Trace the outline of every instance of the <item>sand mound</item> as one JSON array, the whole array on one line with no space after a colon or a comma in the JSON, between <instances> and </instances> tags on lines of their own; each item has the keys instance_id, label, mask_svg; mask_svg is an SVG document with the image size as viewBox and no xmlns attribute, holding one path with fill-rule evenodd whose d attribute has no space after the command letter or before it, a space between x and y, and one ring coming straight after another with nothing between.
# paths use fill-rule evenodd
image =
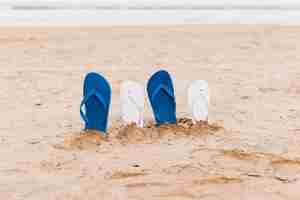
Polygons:
<instances>
[{"instance_id":1,"label":"sand mound","mask_svg":"<svg viewBox=\"0 0 300 200\"><path fill-rule=\"evenodd\" d=\"M219 125L215 124L211 124L205 121L201 121L194 124L191 119L183 118L179 118L181 119L178 119L177 123L173 125L161 125L160 127L156 128L156 131L158 131L158 135L162 137L165 136L199 136L212 135L223 129L223 127ZM155 130L155 126L153 127L152 128L151 125L147 127L149 127Z\"/></svg>"},{"instance_id":2,"label":"sand mound","mask_svg":"<svg viewBox=\"0 0 300 200\"><path fill-rule=\"evenodd\" d=\"M229 157L230 157L241 160L257 160L261 159L268 160L270 161L271 165L275 166L278 165L285 165L283 164L292 165L299 165L300 167L300 160L296 160L283 157L284 156L274 154L259 152L248 152L244 150L238 149L222 149L224 150L220 150L223 155Z\"/></svg>"},{"instance_id":3,"label":"sand mound","mask_svg":"<svg viewBox=\"0 0 300 200\"><path fill-rule=\"evenodd\" d=\"M300 160L294 160L282 158L280 159L273 160L272 162L271 162L273 166L286 165L299 165L300 167Z\"/></svg>"},{"instance_id":4,"label":"sand mound","mask_svg":"<svg viewBox=\"0 0 300 200\"><path fill-rule=\"evenodd\" d=\"M191 119L186 118L182 118L178 120L177 125L180 129L180 130L184 130L184 132L190 135L198 136L205 135L214 134L219 131L224 129L223 127L215 123L210 123L206 121L201 121L194 124Z\"/></svg>"},{"instance_id":5,"label":"sand mound","mask_svg":"<svg viewBox=\"0 0 300 200\"><path fill-rule=\"evenodd\" d=\"M232 149L230 150L222 150L223 155L229 157L234 158L240 160L257 160L263 157L262 156L262 155L258 153L254 152L247 152L243 150L237 149Z\"/></svg>"},{"instance_id":6,"label":"sand mound","mask_svg":"<svg viewBox=\"0 0 300 200\"><path fill-rule=\"evenodd\" d=\"M177 124L168 124L157 127L153 121L149 121L144 128L140 128L133 124L126 126L121 127L115 137L123 143L136 143L149 142L153 142L161 138L166 137L171 138L175 136L199 136L215 134L217 132L224 129L223 127L216 124L210 124L204 121L194 124L191 119L182 118L177 121Z\"/></svg>"},{"instance_id":7,"label":"sand mound","mask_svg":"<svg viewBox=\"0 0 300 200\"><path fill-rule=\"evenodd\" d=\"M141 176L145 176L147 174L143 172L127 172L121 171L117 171L115 172L108 178L113 179L123 179L133 177Z\"/></svg>"},{"instance_id":8,"label":"sand mound","mask_svg":"<svg viewBox=\"0 0 300 200\"><path fill-rule=\"evenodd\" d=\"M116 137L122 144L131 143L137 143L150 142L158 138L157 132L154 131L148 128L140 128L135 125L137 124L129 124L131 125L123 126L121 127Z\"/></svg>"},{"instance_id":9,"label":"sand mound","mask_svg":"<svg viewBox=\"0 0 300 200\"><path fill-rule=\"evenodd\" d=\"M148 122L144 128L139 128L134 124L126 125L128 126L120 125L114 126L109 129L107 137L99 132L91 130L73 134L69 134L64 140L64 144L59 148L64 149L80 149L78 150L87 149L93 149L98 147L108 141L114 143L128 144L145 143L152 143L162 138L166 137L169 139L176 137L197 136L212 135L223 129L223 127L216 124L210 124L207 122L199 122L195 125L190 119L182 118L177 121L177 124L163 125L157 127L153 121Z\"/></svg>"},{"instance_id":10,"label":"sand mound","mask_svg":"<svg viewBox=\"0 0 300 200\"><path fill-rule=\"evenodd\" d=\"M240 183L243 181L238 177L234 177L218 176L213 176L215 177L210 177L203 179L194 181L193 183L198 185L215 184L227 184Z\"/></svg>"},{"instance_id":11,"label":"sand mound","mask_svg":"<svg viewBox=\"0 0 300 200\"><path fill-rule=\"evenodd\" d=\"M98 147L102 144L108 141L108 139L99 132L95 131L89 131L84 131L76 134L72 134L65 137L64 142L64 146L63 144L64 149L72 150L73 149L80 149L78 150L87 149L93 149Z\"/></svg>"}]
</instances>

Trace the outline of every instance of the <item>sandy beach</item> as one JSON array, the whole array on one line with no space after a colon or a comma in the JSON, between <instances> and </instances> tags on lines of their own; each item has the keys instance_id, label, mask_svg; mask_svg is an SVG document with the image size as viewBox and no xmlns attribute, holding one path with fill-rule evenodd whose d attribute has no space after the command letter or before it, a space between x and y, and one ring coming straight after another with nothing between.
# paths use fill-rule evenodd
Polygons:
<instances>
[{"instance_id":1,"label":"sandy beach","mask_svg":"<svg viewBox=\"0 0 300 200\"><path fill-rule=\"evenodd\" d=\"M0 127L0 199L21 200L59 199L82 200L104 199L108 200L141 199L162 200L169 199L176 200L192 199L215 200L227 199L238 200L265 200L299 200L300 194L300 26L232 25L183 25L181 26L146 26L54 28L40 27L0 28L0 103L2 111ZM191 129L185 122L179 127L167 127L159 129L150 126L141 130L121 127L120 116L119 85L122 80L135 80L145 85L151 74L161 68L169 70L174 79L177 102L177 118L189 118L186 95L188 86L193 80L204 79L208 81L211 91L210 124L216 124L219 128ZM68 142L79 135L83 128L79 113L79 107L82 96L82 87L84 76L88 71L95 71L105 75L111 84L113 91L109 133L111 137L107 141L97 138L84 138L77 143ZM151 109L147 101L145 113L148 125L152 120ZM138 140L132 141L128 138L118 139L121 134L138 135Z\"/></svg>"}]
</instances>

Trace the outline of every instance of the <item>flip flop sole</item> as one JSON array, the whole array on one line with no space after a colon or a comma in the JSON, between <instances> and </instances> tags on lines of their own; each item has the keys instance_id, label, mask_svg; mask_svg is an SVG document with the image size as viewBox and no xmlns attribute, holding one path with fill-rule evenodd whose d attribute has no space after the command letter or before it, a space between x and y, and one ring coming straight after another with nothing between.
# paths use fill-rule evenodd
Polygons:
<instances>
[{"instance_id":1,"label":"flip flop sole","mask_svg":"<svg viewBox=\"0 0 300 200\"><path fill-rule=\"evenodd\" d=\"M171 77L167 71L161 70L157 72L149 79L147 86L147 91L148 95L152 108L157 125L166 124L172 124L176 123L176 104L174 92L174 89Z\"/></svg>"},{"instance_id":2,"label":"flip flop sole","mask_svg":"<svg viewBox=\"0 0 300 200\"><path fill-rule=\"evenodd\" d=\"M85 121L85 129L92 129L97 130L102 132L106 132L107 128L108 117L110 104L111 100L111 88L107 80L102 76L96 73L92 72L92 73L87 74L84 83L83 95L85 99L89 94L91 96L86 100L85 105L85 113L87 121Z\"/></svg>"},{"instance_id":3,"label":"flip flop sole","mask_svg":"<svg viewBox=\"0 0 300 200\"><path fill-rule=\"evenodd\" d=\"M206 121L208 120L208 116L209 98L209 92L208 83L204 80L198 80L191 83L188 89L188 103L189 109L192 115L192 116L194 122L199 121Z\"/></svg>"}]
</instances>

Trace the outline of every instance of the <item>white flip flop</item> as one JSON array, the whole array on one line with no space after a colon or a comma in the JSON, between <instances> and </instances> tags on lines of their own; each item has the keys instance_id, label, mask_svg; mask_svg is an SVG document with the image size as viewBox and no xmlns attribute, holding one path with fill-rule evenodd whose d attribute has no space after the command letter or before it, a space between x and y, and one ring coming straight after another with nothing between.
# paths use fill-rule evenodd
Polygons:
<instances>
[{"instance_id":1,"label":"white flip flop","mask_svg":"<svg viewBox=\"0 0 300 200\"><path fill-rule=\"evenodd\" d=\"M208 121L208 112L210 99L209 94L209 90L207 81L203 80L198 80L191 83L188 89L188 103L189 109L192 115L193 122L195 123L199 121Z\"/></svg>"},{"instance_id":2,"label":"white flip flop","mask_svg":"<svg viewBox=\"0 0 300 200\"><path fill-rule=\"evenodd\" d=\"M145 99L144 98L145 94L144 93L144 89L141 84L138 83L133 81L123 81L121 84L120 88L121 108L121 113L122 119L125 124L129 124L134 123L139 127L143 127L144 123L143 115L144 107L144 103Z\"/></svg>"}]
</instances>

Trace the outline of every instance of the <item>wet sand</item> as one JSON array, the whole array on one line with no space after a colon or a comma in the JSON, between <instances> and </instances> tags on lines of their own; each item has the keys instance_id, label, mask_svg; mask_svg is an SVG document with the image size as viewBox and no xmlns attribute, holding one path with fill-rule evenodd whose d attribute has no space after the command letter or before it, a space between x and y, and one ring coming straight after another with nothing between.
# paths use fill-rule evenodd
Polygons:
<instances>
[{"instance_id":1,"label":"wet sand","mask_svg":"<svg viewBox=\"0 0 300 200\"><path fill-rule=\"evenodd\" d=\"M2 110L0 129L0 196L4 199L141 199L202 199L206 200L223 199L251 199L298 200L300 196L300 49L300 27L228 25L190 25L185 26L111 27L45 28L24 27L16 28L0 28L0 84L2 85L0 103ZM192 129L187 121L183 121L177 126L157 129L151 125L152 117L148 101L145 113L148 126L142 130L122 126L120 121L119 88L120 82L125 79L135 80L145 85L150 75L160 68L168 69L173 76L178 105L177 110L178 118L189 118L186 95L188 84L195 79L204 79L208 81L211 91L210 124L217 124L221 129L205 129L197 133L197 129ZM80 134L83 127L79 114L79 107L82 94L82 83L85 74L92 70L104 74L111 83L113 90L109 135L108 139L97 136Z\"/></svg>"}]
</instances>

